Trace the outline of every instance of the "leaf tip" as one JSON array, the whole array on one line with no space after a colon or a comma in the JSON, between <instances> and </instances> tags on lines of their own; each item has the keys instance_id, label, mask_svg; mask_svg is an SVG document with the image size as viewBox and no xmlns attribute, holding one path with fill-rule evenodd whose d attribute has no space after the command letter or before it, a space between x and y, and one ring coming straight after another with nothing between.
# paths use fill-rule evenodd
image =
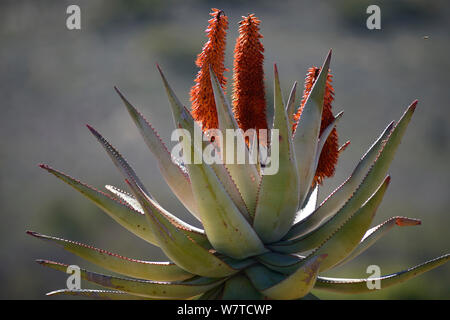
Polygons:
<instances>
[{"instance_id":1,"label":"leaf tip","mask_svg":"<svg viewBox=\"0 0 450 320\"><path fill-rule=\"evenodd\" d=\"M120 98L125 100L124 96L123 95L117 86L114 86L114 89L116 92L120 97Z\"/></svg>"},{"instance_id":2,"label":"leaf tip","mask_svg":"<svg viewBox=\"0 0 450 320\"><path fill-rule=\"evenodd\" d=\"M86 127L93 133L97 131L93 128L93 127L88 124L86 124Z\"/></svg>"},{"instance_id":3,"label":"leaf tip","mask_svg":"<svg viewBox=\"0 0 450 320\"><path fill-rule=\"evenodd\" d=\"M163 78L164 78L164 76L160 66L158 63L155 63L155 65L158 71Z\"/></svg>"},{"instance_id":4,"label":"leaf tip","mask_svg":"<svg viewBox=\"0 0 450 320\"><path fill-rule=\"evenodd\" d=\"M416 100L414 100L411 104L408 109L412 111L410 112L414 112L417 106L418 102L417 98Z\"/></svg>"},{"instance_id":5,"label":"leaf tip","mask_svg":"<svg viewBox=\"0 0 450 320\"><path fill-rule=\"evenodd\" d=\"M45 265L47 262L47 260L40 259L36 259L35 262L41 265Z\"/></svg>"},{"instance_id":6,"label":"leaf tip","mask_svg":"<svg viewBox=\"0 0 450 320\"><path fill-rule=\"evenodd\" d=\"M327 56L323 65L325 68L325 66L329 66L331 59L332 54L332 50L331 47L327 55ZM323 71L323 68L322 69Z\"/></svg>"},{"instance_id":7,"label":"leaf tip","mask_svg":"<svg viewBox=\"0 0 450 320\"><path fill-rule=\"evenodd\" d=\"M43 163L38 164L39 167L48 171L52 170L51 169L49 166Z\"/></svg>"},{"instance_id":8,"label":"leaf tip","mask_svg":"<svg viewBox=\"0 0 450 320\"><path fill-rule=\"evenodd\" d=\"M410 226L421 225L422 223L420 219L415 219L403 217L397 217L395 220L395 224L399 226Z\"/></svg>"},{"instance_id":9,"label":"leaf tip","mask_svg":"<svg viewBox=\"0 0 450 320\"><path fill-rule=\"evenodd\" d=\"M38 233L30 230L26 230L26 234L36 237L38 236Z\"/></svg>"},{"instance_id":10,"label":"leaf tip","mask_svg":"<svg viewBox=\"0 0 450 320\"><path fill-rule=\"evenodd\" d=\"M99 132L94 129L93 127L88 124L86 124L86 126L94 136L98 139L102 139L102 137Z\"/></svg>"}]
</instances>

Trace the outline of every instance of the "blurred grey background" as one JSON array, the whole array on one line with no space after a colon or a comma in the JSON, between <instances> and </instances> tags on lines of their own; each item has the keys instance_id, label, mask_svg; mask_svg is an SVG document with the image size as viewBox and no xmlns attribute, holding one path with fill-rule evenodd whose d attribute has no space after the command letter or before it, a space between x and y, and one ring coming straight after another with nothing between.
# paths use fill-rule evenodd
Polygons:
<instances>
[{"instance_id":1,"label":"blurred grey background","mask_svg":"<svg viewBox=\"0 0 450 320\"><path fill-rule=\"evenodd\" d=\"M327 275L347 277L365 277L368 264L378 264L384 275L401 270L448 252L450 241L449 191L450 187L449 157L450 153L449 99L450 45L449 41L450 5L449 1L251 1L97 0L49 1L1 0L0 5L0 134L0 194L1 230L0 299L45 299L45 292L65 287L66 275L38 266L33 259L45 258L100 270L61 249L25 235L28 229L90 244L134 258L164 260L160 250L140 240L119 226L82 196L37 166L41 161L99 188L109 183L125 189L124 182L102 149L84 126L87 122L95 127L125 155L154 195L167 209L195 224L160 177L155 160L147 149L113 88L116 84L146 116L169 144L172 122L166 96L155 68L155 61L160 64L180 98L188 105L188 93L197 71L194 62L205 41L204 33L211 7L222 8L230 18L226 66L232 69L232 53L241 16L253 12L262 20L261 31L264 37L268 106L272 105L272 63L278 64L284 91L287 95L294 80L302 82L308 67L321 64L329 48L333 48L332 69L336 94L334 111L346 110L339 125L340 143L351 140L351 145L340 158L336 176L326 181L320 195L321 200L348 176L359 158L391 120L398 119L411 101L419 98L419 106L390 170L393 179L388 193L375 218L376 225L394 215L403 215L422 219L422 226L394 230L359 258ZM450 268L448 264L398 287L364 295L351 296L317 293L321 298L404 299L450 299ZM366 28L366 7L376 3L381 7L382 30L372 32ZM74 3L81 7L82 31L69 31L66 27L66 7Z\"/></svg>"}]
</instances>

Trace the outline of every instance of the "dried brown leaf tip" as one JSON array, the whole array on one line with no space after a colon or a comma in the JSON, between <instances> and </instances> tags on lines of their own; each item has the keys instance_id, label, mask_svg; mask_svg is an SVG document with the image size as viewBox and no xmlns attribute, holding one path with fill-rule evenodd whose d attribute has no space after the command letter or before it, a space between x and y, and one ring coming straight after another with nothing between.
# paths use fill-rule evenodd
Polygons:
<instances>
[{"instance_id":1,"label":"dried brown leaf tip","mask_svg":"<svg viewBox=\"0 0 450 320\"><path fill-rule=\"evenodd\" d=\"M340 151L345 149L348 145L348 143L345 144L341 150L340 149L338 143L338 137L337 130L333 129L325 144L321 153L313 182L313 184L322 184L324 179L334 175ZM327 78L326 86L324 96L324 102L320 132L320 136L325 129L335 118L332 112L332 103L334 100L334 90L331 83L333 75L329 72ZM320 72L320 68L315 67L311 67L308 71L307 75L305 79L304 91L300 106L297 112L294 116L294 123L293 130L295 131L298 122L309 94Z\"/></svg>"},{"instance_id":2,"label":"dried brown leaf tip","mask_svg":"<svg viewBox=\"0 0 450 320\"><path fill-rule=\"evenodd\" d=\"M263 63L264 59L264 48L260 40L263 36L259 32L260 20L253 15L255 14L251 14L240 21L239 36L236 42L234 53L233 96L233 111L238 124L241 129L245 131L249 129L267 129L265 92Z\"/></svg>"},{"instance_id":3,"label":"dried brown leaf tip","mask_svg":"<svg viewBox=\"0 0 450 320\"><path fill-rule=\"evenodd\" d=\"M223 73L228 70L224 67L224 61L226 41L226 31L228 27L228 18L222 10L213 8L210 14L212 17L206 30L208 40L203 47L201 53L197 56L196 64L200 69L195 80L195 84L191 89L190 93L192 105L192 114L195 120L203 123L203 130L218 128L218 122L216 109L213 91L210 79L209 68L211 66L219 81L224 90L226 86L226 79Z\"/></svg>"}]
</instances>

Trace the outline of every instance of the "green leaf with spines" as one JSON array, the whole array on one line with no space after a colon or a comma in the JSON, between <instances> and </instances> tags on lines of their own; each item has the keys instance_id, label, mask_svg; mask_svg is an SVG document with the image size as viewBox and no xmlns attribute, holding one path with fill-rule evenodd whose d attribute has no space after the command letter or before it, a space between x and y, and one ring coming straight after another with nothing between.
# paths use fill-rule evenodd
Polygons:
<instances>
[{"instance_id":1,"label":"green leaf with spines","mask_svg":"<svg viewBox=\"0 0 450 320\"><path fill-rule=\"evenodd\" d=\"M65 289L61 289L50 292L45 295L50 296L55 296L64 295L89 298L103 300L161 300L157 299L147 298L143 297L129 294L121 291L113 290L105 290L83 289L75 290Z\"/></svg>"},{"instance_id":2,"label":"green leaf with spines","mask_svg":"<svg viewBox=\"0 0 450 320\"><path fill-rule=\"evenodd\" d=\"M363 181L353 195L338 212L338 213L318 228L311 232L301 237L290 240L282 241L269 246L273 250L278 252L295 253L303 252L317 247L333 233L342 226L344 222L356 212L368 199L375 191L381 183L387 172L396 150L399 145L409 123L418 101L414 101L408 108L398 123L392 131L379 154L375 162L370 169Z\"/></svg>"},{"instance_id":3,"label":"green leaf with spines","mask_svg":"<svg viewBox=\"0 0 450 320\"><path fill-rule=\"evenodd\" d=\"M48 242L55 244L76 255L88 261L108 270L130 277L141 279L157 281L182 281L194 277L195 275L187 272L173 263L167 262L155 262L132 259L84 244L77 242L45 235L30 231L27 231L28 234Z\"/></svg>"},{"instance_id":4,"label":"green leaf with spines","mask_svg":"<svg viewBox=\"0 0 450 320\"><path fill-rule=\"evenodd\" d=\"M210 68L210 74L215 100L219 126L223 136L223 145L221 147L224 163L236 185L245 203L251 217L253 218L256 204L257 190L261 178L255 164L249 163L250 158L248 149L245 143L244 137L237 124L230 106L214 72ZM244 147L244 158L246 162L242 164L234 163L227 163L226 159L227 155L226 146L226 129L233 129L237 134L237 142L240 142ZM237 147L238 143L233 143L233 149L234 159L236 162Z\"/></svg>"},{"instance_id":5,"label":"green leaf with spines","mask_svg":"<svg viewBox=\"0 0 450 320\"><path fill-rule=\"evenodd\" d=\"M282 240L286 240L301 237L314 230L324 221L335 215L351 197L357 189L377 158L379 153L383 147L386 140L389 136L395 123L391 122L360 160L350 176L332 193L328 196L312 214L306 218L294 224L287 234Z\"/></svg>"},{"instance_id":6,"label":"green leaf with spines","mask_svg":"<svg viewBox=\"0 0 450 320\"><path fill-rule=\"evenodd\" d=\"M442 256L406 270L388 275L382 276L380 278L358 279L333 278L325 277L318 277L314 289L327 291L344 294L351 294L375 292L378 290L369 289L367 285L368 282L372 283L375 281L380 281L380 285L381 289L402 283L444 264L450 260L450 254L446 254Z\"/></svg>"},{"instance_id":7,"label":"green leaf with spines","mask_svg":"<svg viewBox=\"0 0 450 320\"><path fill-rule=\"evenodd\" d=\"M101 134L92 127L90 125L86 125L90 131L98 141L104 148L110 158L121 173L125 179L133 179L145 193L151 197L151 195L146 189L144 185L136 174L135 172L125 159L118 151L118 150L111 145Z\"/></svg>"},{"instance_id":8,"label":"green leaf with spines","mask_svg":"<svg viewBox=\"0 0 450 320\"><path fill-rule=\"evenodd\" d=\"M314 175L314 166L322 116L324 95L332 51L330 50L327 56L319 74L308 96L296 128L293 139L295 148L295 152L300 182L300 206L302 205L311 186Z\"/></svg>"},{"instance_id":9,"label":"green leaf with spines","mask_svg":"<svg viewBox=\"0 0 450 320\"><path fill-rule=\"evenodd\" d=\"M314 173L315 171L316 173L319 162L322 151L325 144L333 130L343 115L343 110L336 115L334 119L324 130L320 136L318 141L316 155L314 167Z\"/></svg>"},{"instance_id":10,"label":"green leaf with spines","mask_svg":"<svg viewBox=\"0 0 450 320\"><path fill-rule=\"evenodd\" d=\"M196 149L203 150L206 146L207 141L201 141L197 144L195 137L198 136L200 140L202 137L202 131L195 122L191 114L181 103L168 82L158 65L158 70L160 74L169 99L169 103L171 108L173 117L175 124L175 128L183 128L189 132L191 140L193 136ZM233 179L227 169L223 164L218 164L214 163L209 166L212 169L228 195L244 217L249 221L251 220L249 211ZM196 197L196 191L193 191L197 206L198 211L206 209L204 208L198 208L199 204ZM197 153L200 160L203 160L201 151ZM192 184L192 177L191 179L191 186Z\"/></svg>"},{"instance_id":11,"label":"green leaf with spines","mask_svg":"<svg viewBox=\"0 0 450 320\"><path fill-rule=\"evenodd\" d=\"M117 150L104 138L97 132L92 128L90 128L91 132L96 136L99 141L105 148L108 154L119 167L122 165L122 168L125 178L135 183L137 187L144 192L146 196L152 199L156 204L157 202L151 196L148 192L146 192L141 183L134 172L129 166ZM204 235L204 231L200 229L190 225L169 212L164 210L163 214L177 226L185 230L191 231ZM194 241L196 236L194 235Z\"/></svg>"},{"instance_id":12,"label":"green leaf with spines","mask_svg":"<svg viewBox=\"0 0 450 320\"><path fill-rule=\"evenodd\" d=\"M274 174L264 174L264 169L262 177L261 184L258 191L258 197L253 226L257 233L264 243L271 243L280 240L289 230L295 218L297 209L299 205L299 180L296 161L292 141L292 131L287 118L281 91L277 68L275 64L274 69L274 112L273 129L279 130L279 138L277 142L279 143L278 171ZM272 162L275 162L276 152L272 149L275 141L271 141Z\"/></svg>"},{"instance_id":13,"label":"green leaf with spines","mask_svg":"<svg viewBox=\"0 0 450 320\"><path fill-rule=\"evenodd\" d=\"M333 234L320 246L309 255L305 260L325 254L327 255L327 257L320 266L319 271L322 272L329 270L342 261L357 247L360 241L369 227L382 200L390 181L390 177L388 176L383 183L369 200L354 214L349 218L347 222Z\"/></svg>"},{"instance_id":14,"label":"green leaf with spines","mask_svg":"<svg viewBox=\"0 0 450 320\"><path fill-rule=\"evenodd\" d=\"M157 160L159 168L163 177L170 188L177 197L193 216L199 219L197 212L196 204L192 192L188 175L182 167L175 161L157 132L138 110L127 100L119 90L115 87L116 91L119 95L127 109L131 117L138 128L146 144Z\"/></svg>"},{"instance_id":15,"label":"green leaf with spines","mask_svg":"<svg viewBox=\"0 0 450 320\"><path fill-rule=\"evenodd\" d=\"M342 265L350 261L365 251L373 245L378 240L388 232L396 226L402 227L407 226L413 226L420 225L421 221L418 219L397 216L391 218L384 222L368 230L363 237L361 241L358 245L351 253L351 254L337 265Z\"/></svg>"},{"instance_id":16,"label":"green leaf with spines","mask_svg":"<svg viewBox=\"0 0 450 320\"><path fill-rule=\"evenodd\" d=\"M277 272L273 271L262 265L256 265L244 270L252 283L261 293L270 298L275 299L287 300L290 299L298 299L308 294L313 287L316 280L319 267L322 262L326 257L326 255L321 255L304 262L291 274L287 276Z\"/></svg>"},{"instance_id":17,"label":"green leaf with spines","mask_svg":"<svg viewBox=\"0 0 450 320\"><path fill-rule=\"evenodd\" d=\"M186 164L191 180L192 187L196 198L203 225L208 235L208 239L216 250L220 252L236 259L243 259L266 251L261 241L251 226L239 210L231 199L213 170L203 162L199 164ZM185 135L183 141L185 149L191 148L191 155L198 151L194 146L189 137Z\"/></svg>"},{"instance_id":18,"label":"green leaf with spines","mask_svg":"<svg viewBox=\"0 0 450 320\"><path fill-rule=\"evenodd\" d=\"M231 179L225 167L220 164L209 166L203 161L199 163L185 163L189 174L192 188L202 223L208 235L208 239L216 250L236 259L242 259L265 252L265 248L253 229L248 222L249 216L245 216L243 210L239 208L234 192L238 192L238 197L243 201L233 181L230 185L225 178ZM158 68L168 95L175 123L177 128L185 129L191 136L184 134L182 143L185 150L190 150L193 157L202 159L201 145L197 147L192 140L198 127L190 114L179 101L160 69ZM225 169L225 175L220 175L220 172L213 169Z\"/></svg>"},{"instance_id":19,"label":"green leaf with spines","mask_svg":"<svg viewBox=\"0 0 450 320\"><path fill-rule=\"evenodd\" d=\"M325 260L327 255L325 253L324 255L316 256L311 259L305 260L296 271L280 282L273 286L262 291L263 294L273 299L280 300L288 300L301 298L307 295L311 290L313 288L317 278L320 266Z\"/></svg>"},{"instance_id":20,"label":"green leaf with spines","mask_svg":"<svg viewBox=\"0 0 450 320\"><path fill-rule=\"evenodd\" d=\"M174 226L173 222L167 218L167 214L163 213L164 209L151 199L145 195L138 185L131 181L127 181L135 194L136 198L140 203L144 210L148 223L156 238L159 246L168 257L180 267L191 273L207 277L226 277L239 271L234 269L210 252L199 246L190 238Z\"/></svg>"},{"instance_id":21,"label":"green leaf with spines","mask_svg":"<svg viewBox=\"0 0 450 320\"><path fill-rule=\"evenodd\" d=\"M151 298L167 299L188 298L193 297L203 293L219 285L225 281L225 278L220 279L206 278L196 278L191 280L174 282L161 282L145 280L128 279L91 272L80 268L80 275L82 279L95 283L107 288L115 289L135 295ZM43 260L36 260L40 264L55 269L65 273L69 265L51 261Z\"/></svg>"},{"instance_id":22,"label":"green leaf with spines","mask_svg":"<svg viewBox=\"0 0 450 320\"><path fill-rule=\"evenodd\" d=\"M118 223L137 236L158 247L158 242L149 228L145 215L135 210L129 205L87 185L73 178L46 165L41 164L40 167L46 170L81 193L95 204ZM194 227L190 229L179 220L177 220L178 224L182 232L188 236L201 246L207 249L212 248L205 234L201 230Z\"/></svg>"},{"instance_id":23,"label":"green leaf with spines","mask_svg":"<svg viewBox=\"0 0 450 320\"><path fill-rule=\"evenodd\" d=\"M44 169L72 187L90 200L106 213L119 224L135 235L152 244L157 246L157 242L154 236L147 226L147 222L145 216L124 202L113 198L105 193L89 186L69 176L46 165L42 164L39 166Z\"/></svg>"}]
</instances>

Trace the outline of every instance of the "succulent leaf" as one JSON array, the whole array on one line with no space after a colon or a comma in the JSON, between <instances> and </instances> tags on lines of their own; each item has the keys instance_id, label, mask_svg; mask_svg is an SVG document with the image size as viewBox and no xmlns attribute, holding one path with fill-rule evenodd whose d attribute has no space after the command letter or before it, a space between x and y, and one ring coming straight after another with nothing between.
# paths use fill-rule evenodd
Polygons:
<instances>
[{"instance_id":1,"label":"succulent leaf","mask_svg":"<svg viewBox=\"0 0 450 320\"><path fill-rule=\"evenodd\" d=\"M230 106L214 72L210 69L211 78L217 111L219 128L222 132L224 139L226 136L226 129L232 129L236 130L237 134L236 138L238 143L233 143L233 153L235 158L237 154L237 147L239 143L244 146L244 159L246 159L245 164L229 163L226 162L227 157L226 142L224 141L221 147L225 165L236 184L250 214L253 218L256 204L257 190L261 179L255 164L249 163L249 153L245 143L244 137L235 120Z\"/></svg>"},{"instance_id":2,"label":"succulent leaf","mask_svg":"<svg viewBox=\"0 0 450 320\"><path fill-rule=\"evenodd\" d=\"M326 127L322 133L319 138L319 141L317 147L316 158L314 167L314 171L316 172L322 152L323 149L330 135L333 131L343 114L343 110L341 112L337 114L333 121Z\"/></svg>"},{"instance_id":3,"label":"succulent leaf","mask_svg":"<svg viewBox=\"0 0 450 320\"><path fill-rule=\"evenodd\" d=\"M131 117L138 128L145 142L150 150L156 158L162 175L168 185L177 197L188 210L198 219L196 204L192 192L188 175L182 167L175 161L156 131L144 117L123 95L117 88L115 88L126 107Z\"/></svg>"},{"instance_id":4,"label":"succulent leaf","mask_svg":"<svg viewBox=\"0 0 450 320\"><path fill-rule=\"evenodd\" d=\"M180 267L191 273L207 277L225 277L238 272L210 252L200 246L188 236L180 230L176 228L172 221L167 218L167 214L163 213L165 210L150 198L146 197L145 193L135 184L129 182L137 198L144 210L150 228L153 232L158 242L159 247L163 250L166 255Z\"/></svg>"},{"instance_id":5,"label":"succulent leaf","mask_svg":"<svg viewBox=\"0 0 450 320\"><path fill-rule=\"evenodd\" d=\"M107 288L117 289L124 292L144 297L165 299L188 298L201 294L221 284L226 279L200 278L186 281L168 282L161 282L145 280L128 279L91 272L80 268L80 274L82 279L95 283ZM66 272L68 265L56 262L44 260L37 260L36 262L44 266L52 268L62 272Z\"/></svg>"},{"instance_id":6,"label":"succulent leaf","mask_svg":"<svg viewBox=\"0 0 450 320\"><path fill-rule=\"evenodd\" d=\"M384 132L373 146L369 150L361 160L351 176L327 199L321 204L314 214L292 227L286 238L292 238L301 234L300 239L307 234L319 226L320 222L329 217L334 215L339 211L344 210L351 213L352 207L356 210L367 200L381 182L385 175L409 123L418 101L416 99L407 109L397 124L391 132L388 126ZM375 157L375 161L372 165L370 161L372 157ZM360 179L363 181L355 188L355 182L359 183ZM344 207L338 207L337 204L341 205L345 203ZM365 168L370 168L367 174ZM379 145L381 150L377 151ZM383 139L387 133L387 138Z\"/></svg>"},{"instance_id":7,"label":"succulent leaf","mask_svg":"<svg viewBox=\"0 0 450 320\"><path fill-rule=\"evenodd\" d=\"M217 128L223 131L226 129L232 129L237 130L239 127L235 119L228 101L216 75L212 69L209 69L210 75L211 83L215 100L215 102L218 118L218 124Z\"/></svg>"},{"instance_id":8,"label":"succulent leaf","mask_svg":"<svg viewBox=\"0 0 450 320\"><path fill-rule=\"evenodd\" d=\"M383 236L390 230L397 226L401 227L406 226L412 226L421 225L421 220L417 219L410 218L397 216L398 217L393 217L382 223L368 230L363 237L361 241L358 245L352 252L349 256L339 263L340 266L350 261L365 251L373 245L378 240Z\"/></svg>"},{"instance_id":9,"label":"succulent leaf","mask_svg":"<svg viewBox=\"0 0 450 320\"><path fill-rule=\"evenodd\" d=\"M63 289L59 289L61 290L56 290L48 293L45 295L49 296L68 295L73 296L90 298L102 300L160 300L158 299L153 299L129 294L121 291L113 290L105 290L83 289L77 290Z\"/></svg>"},{"instance_id":10,"label":"succulent leaf","mask_svg":"<svg viewBox=\"0 0 450 320\"><path fill-rule=\"evenodd\" d=\"M163 81L164 86L168 95L170 105L172 110L172 114L175 122L175 128L182 128L188 131L190 135L194 140L195 147L197 151L194 159L194 163L199 158L202 163L202 152L198 150L204 150L205 142L197 143L197 139L194 138L199 135L201 139L202 132L187 109L183 106L175 94L158 65L159 72ZM242 214L250 221L249 211L235 183L229 173L226 167L222 164L214 163L210 166L214 172L229 196ZM199 206L198 199L195 198L195 191L193 191L197 206ZM197 207L197 211L204 210L204 208ZM189 173L191 180L192 180L191 174Z\"/></svg>"},{"instance_id":11,"label":"succulent leaf","mask_svg":"<svg viewBox=\"0 0 450 320\"><path fill-rule=\"evenodd\" d=\"M327 236L336 230L363 205L374 192L381 183L387 172L389 166L399 145L414 112L417 103L416 99L407 109L397 124L382 145L383 146L371 168L359 186L348 201L344 205L332 218L312 231L292 240L282 241L269 247L276 251L289 253L306 251L320 245ZM361 165L356 168L355 171L365 166ZM310 216L313 217L321 207ZM346 181L351 181L351 177ZM296 225L301 225L302 221ZM309 220L308 218L303 221Z\"/></svg>"},{"instance_id":12,"label":"succulent leaf","mask_svg":"<svg viewBox=\"0 0 450 320\"><path fill-rule=\"evenodd\" d=\"M253 226L258 234L265 243L270 243L280 240L289 230L295 218L296 212L299 205L299 181L297 167L293 150L292 135L291 128L288 121L281 91L277 68L275 64L274 71L274 112L273 129L279 129L279 158L278 171L274 174L263 174L260 187L258 193L258 198ZM274 143L272 140L271 145L271 150ZM272 153L276 152L272 149Z\"/></svg>"},{"instance_id":13,"label":"succulent leaf","mask_svg":"<svg viewBox=\"0 0 450 320\"><path fill-rule=\"evenodd\" d=\"M27 231L28 234L40 239L50 242L57 245L70 252L88 261L108 270L130 277L156 281L179 281L188 279L194 277L195 275L187 272L173 263L167 262L155 262L132 259L84 244L77 242L45 235L30 231Z\"/></svg>"},{"instance_id":14,"label":"succulent leaf","mask_svg":"<svg viewBox=\"0 0 450 320\"><path fill-rule=\"evenodd\" d=\"M281 300L292 299L297 299L301 298L310 292L316 280L319 267L322 262L326 257L326 255L317 256L307 261L300 265L295 272L288 276L284 276L281 274L270 270L260 265L247 269L246 271L249 278L255 286L259 290L265 295L273 299Z\"/></svg>"},{"instance_id":15,"label":"succulent leaf","mask_svg":"<svg viewBox=\"0 0 450 320\"><path fill-rule=\"evenodd\" d=\"M104 148L108 155L111 159L115 165L123 175L124 179L130 179L134 180L145 193L149 196L151 196L149 192L148 192L143 184L138 177L135 172L124 158L105 138L92 127L90 125L86 125L87 127L95 137L98 141Z\"/></svg>"},{"instance_id":16,"label":"succulent leaf","mask_svg":"<svg viewBox=\"0 0 450 320\"><path fill-rule=\"evenodd\" d=\"M297 85L297 81L295 81L291 90L290 93L288 100L286 104L286 112L289 122L291 128L294 124L295 105L296 95Z\"/></svg>"},{"instance_id":17,"label":"succulent leaf","mask_svg":"<svg viewBox=\"0 0 450 320\"><path fill-rule=\"evenodd\" d=\"M143 185L137 177L133 170L126 162L117 150L105 139L97 132L91 127L89 128L99 141L104 147L108 154L114 162L121 170L126 179L135 183L138 188L144 192L146 196L150 198L156 203L150 195L150 194L143 189ZM200 237L200 242L204 242L204 231L188 224L167 211L165 209L162 213L178 227L190 233L187 235L191 236L194 240Z\"/></svg>"},{"instance_id":18,"label":"succulent leaf","mask_svg":"<svg viewBox=\"0 0 450 320\"><path fill-rule=\"evenodd\" d=\"M329 255L322 263L319 269L321 273L335 266L349 255L358 245L360 241L369 227L375 215L376 211L382 200L390 181L390 177L388 176L372 197L339 229L326 241L307 257L306 260L312 257L324 254Z\"/></svg>"},{"instance_id":19,"label":"succulent leaf","mask_svg":"<svg viewBox=\"0 0 450 320\"><path fill-rule=\"evenodd\" d=\"M311 259L305 261L296 271L280 282L273 286L262 291L262 293L273 299L281 300L298 299L303 297L309 293L314 286L320 267L327 255L325 253L324 255L316 256Z\"/></svg>"},{"instance_id":20,"label":"succulent leaf","mask_svg":"<svg viewBox=\"0 0 450 320\"><path fill-rule=\"evenodd\" d=\"M251 226L246 219L238 209L228 194L212 169L203 162L199 164L186 164L191 180L192 187L194 192L201 217L202 222L207 233L210 241L214 248L221 253L226 254L233 258L240 259L246 258L266 251L261 241ZM192 153L199 152L191 142L188 136L183 136L184 149L191 148ZM243 247L242 243L247 243Z\"/></svg>"},{"instance_id":21,"label":"succulent leaf","mask_svg":"<svg viewBox=\"0 0 450 320\"><path fill-rule=\"evenodd\" d=\"M416 277L426 272L442 265L450 260L450 254L447 254L406 270L377 278L363 279L350 279L338 278L318 277L314 289L346 294L367 293L377 291L368 288L367 283L379 280L380 282L381 289L389 287L394 285L399 284Z\"/></svg>"},{"instance_id":22,"label":"succulent leaf","mask_svg":"<svg viewBox=\"0 0 450 320\"><path fill-rule=\"evenodd\" d=\"M386 174L390 164L405 132L417 105L417 99L409 106L397 124L391 132L386 140L382 144L382 149L378 154L376 160L363 180L351 197L333 218L331 223L331 219L310 233L292 240L288 240L277 244L277 249L272 246L273 249L282 252L299 252L313 248L322 242L318 241L338 228L347 219L371 196ZM363 165L356 167L355 171L365 166ZM366 155L371 154L372 148ZM351 177L346 181L350 181L353 178Z\"/></svg>"},{"instance_id":23,"label":"succulent leaf","mask_svg":"<svg viewBox=\"0 0 450 320\"><path fill-rule=\"evenodd\" d=\"M39 166L44 169L72 187L90 200L117 222L132 233L152 244L157 246L157 242L152 232L148 229L146 219L144 215L137 211L127 204L113 198L108 195L89 186L71 177L48 166L43 164Z\"/></svg>"},{"instance_id":24,"label":"succulent leaf","mask_svg":"<svg viewBox=\"0 0 450 320\"><path fill-rule=\"evenodd\" d=\"M220 164L209 166L202 161L198 164L194 163L186 163L191 182L192 188L203 225L208 232L209 240L213 245L215 249L234 258L245 258L265 251L262 243L246 219L249 219L248 211L238 205L238 200L231 195L238 193L238 198L242 199L233 181L227 183L226 178L231 179L225 167ZM181 104L168 83L161 70L158 68L162 77L164 85L169 96L169 101L171 105L176 127L184 129L191 133L190 137L184 135L183 142L185 150L190 150L194 158L201 157L201 152L191 139L195 135L196 125L189 113ZM241 243L246 243L246 246L242 246Z\"/></svg>"},{"instance_id":25,"label":"succulent leaf","mask_svg":"<svg viewBox=\"0 0 450 320\"><path fill-rule=\"evenodd\" d=\"M303 236L317 228L322 222L336 214L354 193L377 158L385 142L392 130L394 124L392 121L360 160L355 168L349 178L336 189L332 194L328 196L312 214L305 219L300 221L293 225L284 239L291 239Z\"/></svg>"},{"instance_id":26,"label":"succulent leaf","mask_svg":"<svg viewBox=\"0 0 450 320\"><path fill-rule=\"evenodd\" d=\"M298 168L300 183L300 206L303 202L311 186L314 175L314 166L319 135L322 116L324 94L331 56L331 49L327 56L316 81L313 86L306 102L294 134L294 142L296 158Z\"/></svg>"}]
</instances>

